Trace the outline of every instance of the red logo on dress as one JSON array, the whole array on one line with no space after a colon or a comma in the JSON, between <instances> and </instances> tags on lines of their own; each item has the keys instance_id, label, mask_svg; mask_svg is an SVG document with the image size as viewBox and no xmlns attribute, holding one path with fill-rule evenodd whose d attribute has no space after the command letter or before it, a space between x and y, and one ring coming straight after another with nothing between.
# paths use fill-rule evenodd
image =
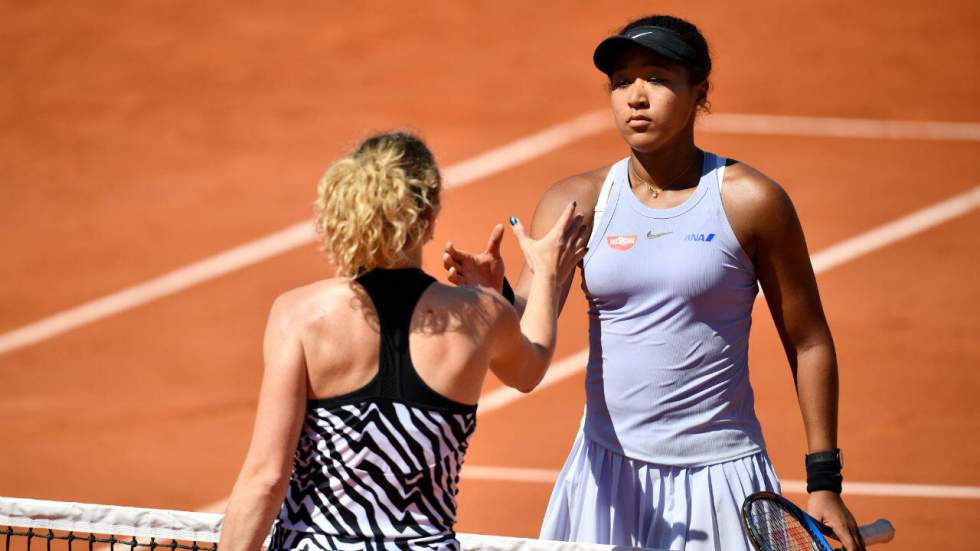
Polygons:
<instances>
[{"instance_id":1,"label":"red logo on dress","mask_svg":"<svg viewBox=\"0 0 980 551\"><path fill-rule=\"evenodd\" d=\"M611 235L607 237L607 243L612 249L620 251L625 251L633 248L637 240L637 235Z\"/></svg>"}]
</instances>

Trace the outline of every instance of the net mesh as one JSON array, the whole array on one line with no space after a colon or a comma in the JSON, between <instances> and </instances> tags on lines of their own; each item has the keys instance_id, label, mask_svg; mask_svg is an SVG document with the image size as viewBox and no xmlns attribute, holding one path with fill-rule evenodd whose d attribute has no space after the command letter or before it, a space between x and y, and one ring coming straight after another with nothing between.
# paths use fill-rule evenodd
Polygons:
<instances>
[{"instance_id":1,"label":"net mesh","mask_svg":"<svg viewBox=\"0 0 980 551\"><path fill-rule=\"evenodd\" d=\"M759 499L747 502L750 538L760 551L825 551L826 548L816 541L799 520L776 502L766 499Z\"/></svg>"},{"instance_id":2,"label":"net mesh","mask_svg":"<svg viewBox=\"0 0 980 551\"><path fill-rule=\"evenodd\" d=\"M162 550L216 551L223 517L219 514L62 502L0 497L0 551L55 550L101 551ZM457 536L463 550L474 551L623 551L631 549L638 551L655 551L616 546L559 542L509 537L459 533Z\"/></svg>"}]
</instances>

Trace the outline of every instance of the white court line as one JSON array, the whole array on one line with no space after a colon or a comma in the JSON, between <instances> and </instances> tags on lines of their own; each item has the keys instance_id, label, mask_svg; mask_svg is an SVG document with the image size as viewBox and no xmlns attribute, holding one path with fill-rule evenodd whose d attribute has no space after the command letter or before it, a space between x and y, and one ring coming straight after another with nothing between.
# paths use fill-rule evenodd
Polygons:
<instances>
[{"instance_id":1,"label":"white court line","mask_svg":"<svg viewBox=\"0 0 980 551\"><path fill-rule=\"evenodd\" d=\"M935 204L819 251L811 256L814 272L818 274L952 219L970 212L980 206L980 185L966 192ZM980 488L974 487L849 482L844 484L848 493L854 495L875 495L980 499ZM487 467L467 465L463 472L463 478L553 483L558 471L531 469ZM583 371L588 360L589 349L583 349L553 364L549 369L544 379L535 390L554 385ZM486 414L523 398L527 395L509 387L500 387L480 398L478 414ZM802 481L782 481L783 490L792 493L805 493L805 485Z\"/></svg>"},{"instance_id":2,"label":"white court line","mask_svg":"<svg viewBox=\"0 0 980 551\"><path fill-rule=\"evenodd\" d=\"M106 317L128 310L240 269L313 242L316 237L312 220L290 226L265 237L239 246L142 283L63 311L52 316L0 335L0 354L45 340ZM606 113L591 112L451 166L444 170L447 189L463 186L555 150L583 137L597 133L610 125Z\"/></svg>"},{"instance_id":3,"label":"white court line","mask_svg":"<svg viewBox=\"0 0 980 551\"><path fill-rule=\"evenodd\" d=\"M871 496L950 499L980 499L980 487L970 486L935 485L846 481L842 484L844 493L849 496ZM554 484L560 471L552 469L474 465L464 465L460 475L461 479L468 480L526 483ZM799 480L780 480L782 493L806 494L806 482ZM222 513L227 505L226 499L198 508L199 512Z\"/></svg>"},{"instance_id":4,"label":"white court line","mask_svg":"<svg viewBox=\"0 0 980 551\"><path fill-rule=\"evenodd\" d=\"M825 249L813 255L811 260L816 273L820 273L853 259L936 226L944 222L966 214L980 206L980 185L965 192L900 218Z\"/></svg>"},{"instance_id":5,"label":"white court line","mask_svg":"<svg viewBox=\"0 0 980 551\"><path fill-rule=\"evenodd\" d=\"M48 339L82 326L178 292L190 287L261 261L310 242L314 238L313 222L294 225L255 241L239 246L142 283L68 309L41 320L0 335L0 354L4 353Z\"/></svg>"},{"instance_id":6,"label":"white court line","mask_svg":"<svg viewBox=\"0 0 980 551\"><path fill-rule=\"evenodd\" d=\"M938 498L961 499L980 499L980 487L886 483L853 482L845 481L843 488L846 495ZM553 484L559 475L559 470L473 465L465 465L461 472L461 479L531 483ZM782 480L781 485L783 493L805 494L805 481L792 480Z\"/></svg>"},{"instance_id":7,"label":"white court line","mask_svg":"<svg viewBox=\"0 0 980 551\"><path fill-rule=\"evenodd\" d=\"M535 391L551 386L583 370L588 358L589 352L587 348L552 364L549 368L544 378L535 389ZM523 398L526 394L509 387L500 387L481 396L480 398L477 412L479 416L501 408Z\"/></svg>"},{"instance_id":8,"label":"white court line","mask_svg":"<svg viewBox=\"0 0 980 551\"><path fill-rule=\"evenodd\" d=\"M980 185L966 192L927 207L819 251L811 256L814 272L818 274L886 246L973 211L980 206ZM583 349L553 364L538 388L553 385L584 370L588 357L588 349ZM478 413L486 413L522 398L526 395L506 386L490 392L480 400Z\"/></svg>"},{"instance_id":9,"label":"white court line","mask_svg":"<svg viewBox=\"0 0 980 551\"><path fill-rule=\"evenodd\" d=\"M142 283L85 303L0 335L0 354L39 342L101 319L130 309L311 243L315 237L312 222L303 222L288 227L267 236L231 249ZM919 122L740 114L714 114L701 119L698 131L713 133L766 134L862 138L962 140L980 141L980 124L970 123L925 121ZM463 186L558 149L568 144L611 127L611 121L607 110L596 110L448 167L444 172L447 189Z\"/></svg>"},{"instance_id":10,"label":"white court line","mask_svg":"<svg viewBox=\"0 0 980 551\"><path fill-rule=\"evenodd\" d=\"M545 377L535 390L539 390L552 385L582 370L588 358L588 350L584 350L551 364ZM524 396L524 394L514 389L507 387L501 387L482 395L479 401L478 415L483 415L495 410L500 409ZM198 512L223 512L227 503L226 499L197 508ZM476 473L485 472L483 467L475 466L476 467L466 466L463 473L472 470ZM541 475L537 473L526 482L540 482ZM520 468L508 476L522 476ZM539 471L532 469L523 470L531 473ZM551 475L551 482L555 477ZM512 478L508 480L521 480Z\"/></svg>"},{"instance_id":11,"label":"white court line","mask_svg":"<svg viewBox=\"0 0 980 551\"><path fill-rule=\"evenodd\" d=\"M451 166L443 171L446 181L445 188L451 188L464 185L513 167L556 150L568 144L612 127L611 117L606 110L589 112L565 123L556 125L527 137L515 141L470 159Z\"/></svg>"},{"instance_id":12,"label":"white court line","mask_svg":"<svg viewBox=\"0 0 980 551\"><path fill-rule=\"evenodd\" d=\"M742 114L711 114L700 118L698 130L711 133L740 134L785 135L808 137L913 140L980 141L980 124L964 122L909 121L769 115Z\"/></svg>"},{"instance_id":13,"label":"white court line","mask_svg":"<svg viewBox=\"0 0 980 551\"><path fill-rule=\"evenodd\" d=\"M980 204L980 185L966 192L839 243L816 253L811 258L815 273L821 273L853 259L972 211ZM943 486L846 482L847 493L855 495L881 495L919 497L938 497L980 499L980 488L960 486ZM505 472L502 468L467 465L462 472L462 478L502 480L515 480L529 482L554 482L558 471L536 469L510 469ZM554 363L536 390L556 384L583 371L588 358L588 349L583 349ZM509 387L500 387L481 396L477 415L485 415L523 398L527 395ZM802 493L806 490L803 481L781 481L784 492ZM226 499L201 507L200 511L219 512L224 510Z\"/></svg>"}]
</instances>

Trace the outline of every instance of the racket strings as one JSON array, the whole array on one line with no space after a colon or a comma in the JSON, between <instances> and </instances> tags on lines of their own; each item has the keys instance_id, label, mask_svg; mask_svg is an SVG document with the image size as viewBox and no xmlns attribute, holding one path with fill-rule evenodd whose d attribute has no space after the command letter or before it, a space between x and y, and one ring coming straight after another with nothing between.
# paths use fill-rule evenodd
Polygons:
<instances>
[{"instance_id":1,"label":"racket strings","mask_svg":"<svg viewBox=\"0 0 980 551\"><path fill-rule=\"evenodd\" d=\"M757 542L762 542L762 550L767 551L823 551L823 547L815 541L809 532L798 519L776 503L766 500L758 500L751 503L749 514L751 519L750 528Z\"/></svg>"}]
</instances>

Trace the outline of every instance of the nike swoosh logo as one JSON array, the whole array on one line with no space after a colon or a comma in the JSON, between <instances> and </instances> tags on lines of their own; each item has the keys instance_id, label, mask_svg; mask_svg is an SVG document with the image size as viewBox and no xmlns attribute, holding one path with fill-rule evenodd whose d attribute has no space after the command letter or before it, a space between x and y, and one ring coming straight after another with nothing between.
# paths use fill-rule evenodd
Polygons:
<instances>
[{"instance_id":1,"label":"nike swoosh logo","mask_svg":"<svg viewBox=\"0 0 980 551\"><path fill-rule=\"evenodd\" d=\"M654 239L674 233L672 232L653 233L652 231L648 231L646 235L647 239Z\"/></svg>"}]
</instances>

